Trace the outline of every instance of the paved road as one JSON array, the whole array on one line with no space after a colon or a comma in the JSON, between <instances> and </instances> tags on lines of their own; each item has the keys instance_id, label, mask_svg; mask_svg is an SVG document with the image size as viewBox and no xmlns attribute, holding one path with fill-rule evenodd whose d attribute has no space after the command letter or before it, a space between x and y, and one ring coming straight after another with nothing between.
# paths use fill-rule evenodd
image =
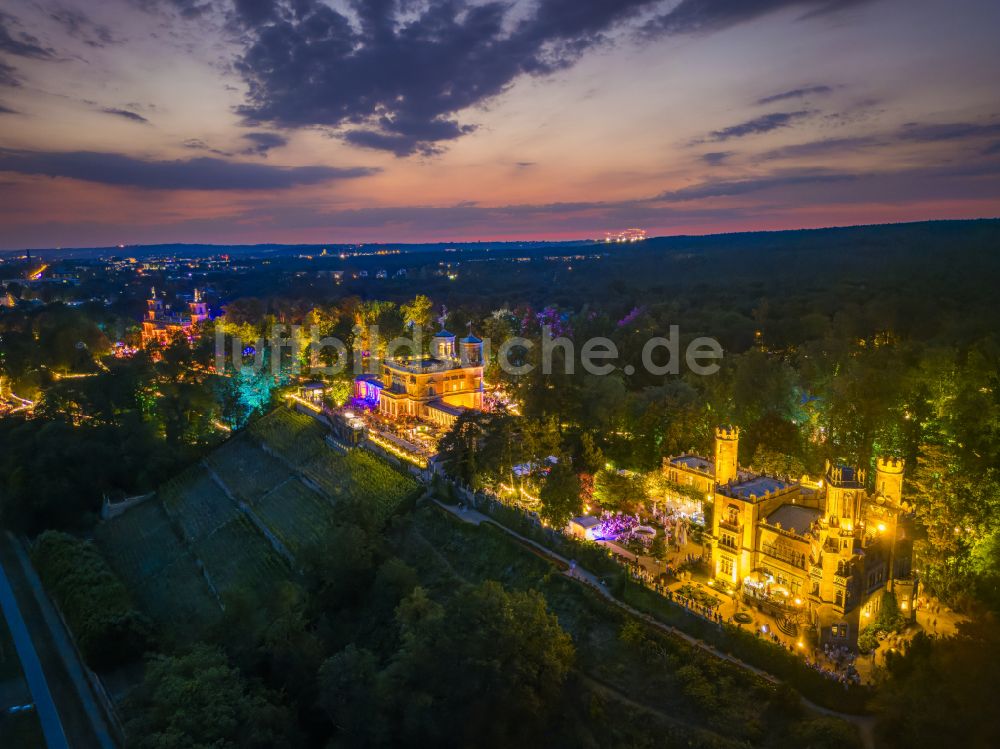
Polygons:
<instances>
[{"instance_id":1,"label":"paved road","mask_svg":"<svg viewBox=\"0 0 1000 749\"><path fill-rule=\"evenodd\" d=\"M74 749L115 749L116 743L110 732L104 715L91 688L83 665L67 630L44 590L23 546L10 533L0 533L0 561L26 629L30 634L36 654L70 746Z\"/></svg>"},{"instance_id":2,"label":"paved road","mask_svg":"<svg viewBox=\"0 0 1000 749\"><path fill-rule=\"evenodd\" d=\"M69 747L63 727L38 656L3 567L0 564L0 604L12 635L17 653L37 711L46 743L49 749L68 749Z\"/></svg>"},{"instance_id":3,"label":"paved road","mask_svg":"<svg viewBox=\"0 0 1000 749\"><path fill-rule=\"evenodd\" d=\"M46 639L50 649L50 661L45 666L52 679L68 677L68 682L61 685L62 699L57 690L56 701L63 713L64 724L70 725L66 711L72 709L77 720L77 728L70 731L71 744L75 747L97 747L101 749L116 749L116 743L112 736L104 711L98 703L85 672L85 667L66 627L44 589L23 546L8 533L7 540L19 566L22 579L28 586L41 617L35 637ZM56 667L61 676L56 677Z\"/></svg>"}]
</instances>

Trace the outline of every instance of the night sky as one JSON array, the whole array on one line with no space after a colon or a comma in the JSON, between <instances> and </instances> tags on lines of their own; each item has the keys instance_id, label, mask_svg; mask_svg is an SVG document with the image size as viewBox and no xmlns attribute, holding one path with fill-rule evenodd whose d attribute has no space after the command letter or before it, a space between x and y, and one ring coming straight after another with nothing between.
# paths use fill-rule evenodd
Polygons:
<instances>
[{"instance_id":1,"label":"night sky","mask_svg":"<svg viewBox=\"0 0 1000 749\"><path fill-rule=\"evenodd\" d=\"M605 231L637 226L656 234L699 233L1000 215L1000 4L995 0L512 0L499 2L188 0L4 0L0 12L0 248L167 242L340 242L602 237Z\"/></svg>"}]
</instances>

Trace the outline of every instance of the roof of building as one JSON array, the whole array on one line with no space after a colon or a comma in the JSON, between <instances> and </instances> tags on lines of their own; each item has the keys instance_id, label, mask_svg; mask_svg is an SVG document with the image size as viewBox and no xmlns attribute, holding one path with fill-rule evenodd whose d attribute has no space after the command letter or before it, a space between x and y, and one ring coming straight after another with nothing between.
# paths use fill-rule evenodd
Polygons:
<instances>
[{"instance_id":1,"label":"roof of building","mask_svg":"<svg viewBox=\"0 0 1000 749\"><path fill-rule=\"evenodd\" d=\"M762 475L760 476L755 476L747 480L731 484L726 487L726 495L743 498L747 498L752 495L758 497L784 489L792 485L787 482L777 478Z\"/></svg>"},{"instance_id":2,"label":"roof of building","mask_svg":"<svg viewBox=\"0 0 1000 749\"><path fill-rule=\"evenodd\" d=\"M439 399L435 399L427 403L427 407L431 408L456 417L462 414L466 409L462 407L449 404Z\"/></svg>"},{"instance_id":3,"label":"roof of building","mask_svg":"<svg viewBox=\"0 0 1000 749\"><path fill-rule=\"evenodd\" d=\"M470 344L479 344L483 342L481 339L474 335L471 334L462 338L460 342Z\"/></svg>"},{"instance_id":4,"label":"roof of building","mask_svg":"<svg viewBox=\"0 0 1000 749\"><path fill-rule=\"evenodd\" d=\"M445 329L442 329L435 334L434 338L455 338L455 335Z\"/></svg>"},{"instance_id":5,"label":"roof of building","mask_svg":"<svg viewBox=\"0 0 1000 749\"><path fill-rule=\"evenodd\" d=\"M784 504L767 516L766 521L769 525L775 526L780 524L781 528L792 532L798 535L803 535L810 529L812 525L822 514L819 509L798 505Z\"/></svg>"},{"instance_id":6,"label":"roof of building","mask_svg":"<svg viewBox=\"0 0 1000 749\"><path fill-rule=\"evenodd\" d=\"M694 469L712 474L714 474L714 462L704 457L693 455L683 455L671 458L669 463Z\"/></svg>"},{"instance_id":7,"label":"roof of building","mask_svg":"<svg viewBox=\"0 0 1000 749\"><path fill-rule=\"evenodd\" d=\"M602 521L599 518L591 516L580 516L572 518L570 522L579 526L585 529L588 529L600 525Z\"/></svg>"},{"instance_id":8,"label":"roof of building","mask_svg":"<svg viewBox=\"0 0 1000 749\"><path fill-rule=\"evenodd\" d=\"M444 372L475 368L481 368L481 365L464 365L458 360L439 359L432 357L422 357L405 360L383 360L383 366L391 370L411 374L423 374L435 372Z\"/></svg>"}]
</instances>

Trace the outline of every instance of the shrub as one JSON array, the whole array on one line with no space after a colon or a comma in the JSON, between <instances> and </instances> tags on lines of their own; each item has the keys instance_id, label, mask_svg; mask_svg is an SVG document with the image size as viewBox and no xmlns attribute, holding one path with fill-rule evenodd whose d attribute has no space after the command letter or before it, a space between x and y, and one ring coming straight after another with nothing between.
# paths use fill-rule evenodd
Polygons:
<instances>
[{"instance_id":1,"label":"shrub","mask_svg":"<svg viewBox=\"0 0 1000 749\"><path fill-rule=\"evenodd\" d=\"M152 635L152 627L146 617L134 608L126 588L111 570L94 545L64 533L48 531L37 538L32 550L32 557L41 579L58 604L87 663L94 669L109 669L134 660L148 648Z\"/></svg>"}]
</instances>

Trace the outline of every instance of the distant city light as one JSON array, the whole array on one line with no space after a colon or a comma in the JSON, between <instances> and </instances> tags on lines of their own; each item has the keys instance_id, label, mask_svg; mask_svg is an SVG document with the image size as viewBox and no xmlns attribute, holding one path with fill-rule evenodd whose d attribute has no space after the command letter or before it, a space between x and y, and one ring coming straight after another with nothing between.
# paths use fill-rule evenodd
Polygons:
<instances>
[{"instance_id":1,"label":"distant city light","mask_svg":"<svg viewBox=\"0 0 1000 749\"><path fill-rule=\"evenodd\" d=\"M619 232L607 232L605 236L605 243L631 243L646 240L648 235L644 229L630 228Z\"/></svg>"}]
</instances>

